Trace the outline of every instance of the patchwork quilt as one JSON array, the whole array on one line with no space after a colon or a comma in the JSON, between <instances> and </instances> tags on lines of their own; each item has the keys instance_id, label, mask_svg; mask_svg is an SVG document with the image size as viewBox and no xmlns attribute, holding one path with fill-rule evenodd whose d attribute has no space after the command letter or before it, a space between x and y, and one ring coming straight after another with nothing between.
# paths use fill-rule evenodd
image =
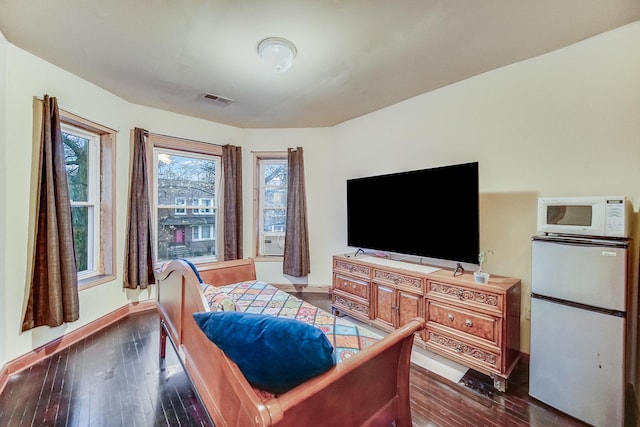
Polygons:
<instances>
[{"instance_id":1,"label":"patchwork quilt","mask_svg":"<svg viewBox=\"0 0 640 427\"><path fill-rule=\"evenodd\" d=\"M296 297L278 289L268 283L260 281L247 281L239 283L220 287L216 290L226 294L236 303L236 311L255 313L295 319L317 327L325 334L334 347L336 364L351 357L358 352L370 346L382 338L379 335L356 325L348 320L335 316Z\"/></svg>"}]
</instances>

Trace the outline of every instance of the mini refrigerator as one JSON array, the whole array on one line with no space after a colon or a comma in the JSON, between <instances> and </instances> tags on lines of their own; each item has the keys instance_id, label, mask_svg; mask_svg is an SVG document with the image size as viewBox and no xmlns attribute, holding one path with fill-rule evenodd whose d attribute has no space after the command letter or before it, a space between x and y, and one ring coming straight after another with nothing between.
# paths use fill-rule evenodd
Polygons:
<instances>
[{"instance_id":1,"label":"mini refrigerator","mask_svg":"<svg viewBox=\"0 0 640 427\"><path fill-rule=\"evenodd\" d=\"M629 241L625 239L612 240L550 236L533 236L532 245L530 383L529 395L559 410L594 426L623 426L625 401L625 348Z\"/></svg>"}]
</instances>

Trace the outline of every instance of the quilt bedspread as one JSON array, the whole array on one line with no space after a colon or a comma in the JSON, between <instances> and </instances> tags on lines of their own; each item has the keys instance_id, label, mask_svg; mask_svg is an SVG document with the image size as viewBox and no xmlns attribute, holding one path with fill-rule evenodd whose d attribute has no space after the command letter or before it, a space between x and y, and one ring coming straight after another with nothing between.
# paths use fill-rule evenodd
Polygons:
<instances>
[{"instance_id":1,"label":"quilt bedspread","mask_svg":"<svg viewBox=\"0 0 640 427\"><path fill-rule=\"evenodd\" d=\"M370 346L382 338L380 336L345 319L333 315L311 304L281 290L265 282L259 281L248 281L217 288L228 295L235 301L237 311L255 313L295 319L317 327L325 334L334 347L336 363L348 359L358 352Z\"/></svg>"}]
</instances>

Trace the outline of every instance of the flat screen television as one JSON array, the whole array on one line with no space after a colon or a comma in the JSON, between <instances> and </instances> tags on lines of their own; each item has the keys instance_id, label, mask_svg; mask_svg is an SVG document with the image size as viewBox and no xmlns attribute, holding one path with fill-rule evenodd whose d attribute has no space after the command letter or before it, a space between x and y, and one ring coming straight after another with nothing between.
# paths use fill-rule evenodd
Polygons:
<instances>
[{"instance_id":1,"label":"flat screen television","mask_svg":"<svg viewBox=\"0 0 640 427\"><path fill-rule=\"evenodd\" d=\"M477 264L479 249L479 195L478 162L474 162L433 168L351 179L347 179L347 246L365 250L375 250L451 261Z\"/></svg>"}]
</instances>

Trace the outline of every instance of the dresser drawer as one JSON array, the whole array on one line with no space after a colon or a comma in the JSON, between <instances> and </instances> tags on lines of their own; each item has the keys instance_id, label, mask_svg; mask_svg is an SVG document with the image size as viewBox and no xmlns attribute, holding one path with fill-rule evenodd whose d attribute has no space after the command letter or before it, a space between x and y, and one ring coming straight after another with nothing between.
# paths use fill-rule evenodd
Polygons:
<instances>
[{"instance_id":1,"label":"dresser drawer","mask_svg":"<svg viewBox=\"0 0 640 427\"><path fill-rule=\"evenodd\" d=\"M428 300L427 303L427 322L432 322L488 341L494 345L500 345L500 319L495 317L484 315L448 305Z\"/></svg>"},{"instance_id":2,"label":"dresser drawer","mask_svg":"<svg viewBox=\"0 0 640 427\"><path fill-rule=\"evenodd\" d=\"M440 282L428 279L426 287L426 297L440 300L441 301L449 301L470 306L471 307L480 308L484 310L494 312L498 315L502 316L504 303L504 298L502 294L495 293L485 290Z\"/></svg>"},{"instance_id":3,"label":"dresser drawer","mask_svg":"<svg viewBox=\"0 0 640 427\"><path fill-rule=\"evenodd\" d=\"M395 286L400 286L413 289L422 293L423 291L423 279L420 277L399 273L392 271L376 268L373 269L373 282Z\"/></svg>"},{"instance_id":4,"label":"dresser drawer","mask_svg":"<svg viewBox=\"0 0 640 427\"><path fill-rule=\"evenodd\" d=\"M351 262L343 260L344 259L334 258L334 273L340 273L361 278L368 281L370 279L371 271L371 267L369 266Z\"/></svg>"},{"instance_id":5,"label":"dresser drawer","mask_svg":"<svg viewBox=\"0 0 640 427\"><path fill-rule=\"evenodd\" d=\"M334 284L333 282L334 289L338 290L363 298L368 300L370 296L369 291L369 287L368 283L364 282L351 278L343 276L336 274L334 277Z\"/></svg>"},{"instance_id":6,"label":"dresser drawer","mask_svg":"<svg viewBox=\"0 0 640 427\"><path fill-rule=\"evenodd\" d=\"M344 294L339 291L334 291L332 297L332 306L337 311L352 315L353 317L365 319L370 319L370 307L366 302L350 298L349 295Z\"/></svg>"},{"instance_id":7,"label":"dresser drawer","mask_svg":"<svg viewBox=\"0 0 640 427\"><path fill-rule=\"evenodd\" d=\"M501 373L501 354L499 349L492 350L460 338L460 337L446 334L436 330L426 329L425 334L426 348L437 353L450 355L452 359L471 367L475 367L485 372L497 373Z\"/></svg>"}]
</instances>

